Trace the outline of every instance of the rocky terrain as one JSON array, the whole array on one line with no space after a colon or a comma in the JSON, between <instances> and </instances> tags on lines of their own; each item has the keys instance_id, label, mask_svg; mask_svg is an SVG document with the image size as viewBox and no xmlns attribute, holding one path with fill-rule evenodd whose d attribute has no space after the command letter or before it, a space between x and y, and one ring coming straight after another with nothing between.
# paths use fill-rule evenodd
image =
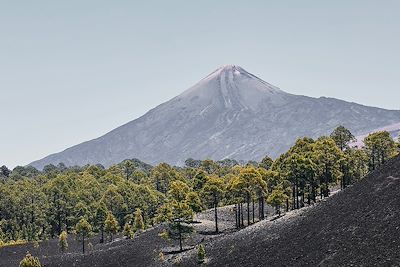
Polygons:
<instances>
[{"instance_id":1,"label":"rocky terrain","mask_svg":"<svg viewBox=\"0 0 400 267\"><path fill-rule=\"evenodd\" d=\"M323 97L315 98L287 93L255 76L238 66L228 65L218 69L178 96L156 107L141 117L126 124L96 139L75 146L30 164L40 169L49 163L56 164L62 162L69 166L101 163L107 167L128 158L138 158L150 164L165 162L175 165L182 165L187 158L202 159L208 158L218 160L226 158L241 160L261 160L266 154L275 157L288 149L297 138L305 136L316 137L328 134L339 125L343 125L357 135L361 135L382 127L400 122L400 112L365 106L336 99Z\"/></svg>"},{"instance_id":2,"label":"rocky terrain","mask_svg":"<svg viewBox=\"0 0 400 267\"><path fill-rule=\"evenodd\" d=\"M85 256L80 253L81 245L71 237L68 252L63 254L58 251L57 240L43 241L37 248L32 244L9 247L0 249L0 266L17 266L27 250L40 257L44 266L197 266L196 246L201 243L205 245L207 255L206 266L357 266L400 266L400 214L400 199L398 195L400 188L400 155L388 162L381 168L373 172L360 182L314 205L286 213L278 219L269 206L267 219L239 230L235 229L233 206L219 208L219 222L221 234L213 234L213 211L209 210L196 215L194 227L196 231L184 244L184 253L177 253L177 243L165 240L158 236L163 226L159 225L135 236L134 240L127 240L120 237L110 243L98 244L98 237L92 237L90 241L95 245Z\"/></svg>"},{"instance_id":3,"label":"rocky terrain","mask_svg":"<svg viewBox=\"0 0 400 267\"><path fill-rule=\"evenodd\" d=\"M297 216L285 217L274 222L264 221L243 230L210 243L206 247L209 257L208 266L400 266L400 259L400 198L398 193L400 189L400 156L388 162L383 168L372 173L364 180L355 185L344 190L333 196L320 205L310 208L299 210ZM196 265L196 258L194 254L182 262L182 266Z\"/></svg>"}]
</instances>

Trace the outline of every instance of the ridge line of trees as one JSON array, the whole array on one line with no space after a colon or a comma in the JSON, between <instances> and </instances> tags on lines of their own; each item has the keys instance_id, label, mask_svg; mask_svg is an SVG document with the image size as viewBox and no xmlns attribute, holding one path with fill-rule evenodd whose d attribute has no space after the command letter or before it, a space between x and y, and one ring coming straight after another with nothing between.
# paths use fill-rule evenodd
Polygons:
<instances>
[{"instance_id":1,"label":"ridge line of trees","mask_svg":"<svg viewBox=\"0 0 400 267\"><path fill-rule=\"evenodd\" d=\"M374 170L398 153L399 147L388 132L375 132L364 139L365 146L360 148L349 146L355 139L351 132L343 126L339 126L330 135L314 139L306 137L298 139L290 149L274 160L267 156L259 162L251 161L244 164L230 158L220 161L187 159L184 167L176 167L163 163L153 167L136 159L123 161L106 169L100 165L89 165L82 167L67 167L63 164L46 166L42 172L30 166L24 167L18 166L11 171L5 166L0 167L0 245L11 241L22 240L31 241L57 237L71 233L79 234L85 250L85 240L93 233L99 233L99 242L104 242L104 232L110 241L121 228L126 238L132 238L135 232L139 232L158 223L164 223L163 237L179 240L179 248L183 249L182 241L193 231L191 225L195 213L212 208L215 223L213 232L220 233L218 207L229 205L233 205L236 229L265 219L267 203L274 207L276 214L314 204L320 198L329 197L331 188L336 186L342 189L360 180L369 172Z\"/></svg>"}]
</instances>

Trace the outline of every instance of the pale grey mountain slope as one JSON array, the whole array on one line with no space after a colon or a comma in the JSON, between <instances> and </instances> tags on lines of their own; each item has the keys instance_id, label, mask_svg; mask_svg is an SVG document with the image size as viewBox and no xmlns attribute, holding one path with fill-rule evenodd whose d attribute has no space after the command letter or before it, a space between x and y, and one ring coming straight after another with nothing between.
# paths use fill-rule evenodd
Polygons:
<instances>
[{"instance_id":1,"label":"pale grey mountain slope","mask_svg":"<svg viewBox=\"0 0 400 267\"><path fill-rule=\"evenodd\" d=\"M240 160L259 160L267 154L274 157L287 150L297 138L305 136L317 137L328 134L337 126L341 124L350 129L354 134L359 135L384 126L400 122L400 111L387 110L365 106L327 97L315 98L289 94L251 74L238 66L228 65L218 69L178 96L156 107L141 117L126 124L96 139L75 146L30 164L40 169L47 164L57 164L62 162L68 165L80 165L100 163L106 166L116 163L128 158L137 158L152 164L163 162L180 165L188 158L203 159L209 158L217 160L225 158L232 158Z\"/></svg>"}]
</instances>

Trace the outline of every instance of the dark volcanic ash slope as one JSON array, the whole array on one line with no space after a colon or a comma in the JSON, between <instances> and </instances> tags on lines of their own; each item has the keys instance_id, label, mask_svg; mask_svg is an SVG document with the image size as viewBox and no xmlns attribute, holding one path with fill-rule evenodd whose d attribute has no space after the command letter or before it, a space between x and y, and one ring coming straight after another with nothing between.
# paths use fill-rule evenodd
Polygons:
<instances>
[{"instance_id":1,"label":"dark volcanic ash slope","mask_svg":"<svg viewBox=\"0 0 400 267\"><path fill-rule=\"evenodd\" d=\"M217 70L183 93L167 102L158 106L141 117L122 126L101 137L70 148L60 153L54 154L30 164L40 169L46 164L63 162L67 165L80 165L100 163L106 166L116 163L128 158L138 158L149 163L167 162L171 164L181 164L189 157L200 159L210 158L218 160L225 158L248 160L259 160L266 154L275 157L288 149L298 137L307 136L316 137L329 133L340 124L348 128L356 135L363 134L377 128L400 122L400 111L393 111L370 107L326 97L316 98L289 94L251 74L238 66L228 65Z\"/></svg>"},{"instance_id":2,"label":"dark volcanic ash slope","mask_svg":"<svg viewBox=\"0 0 400 267\"><path fill-rule=\"evenodd\" d=\"M289 219L282 218L274 222L261 222L260 225L266 227L250 227L233 235L206 245L206 249L210 260L207 266L350 266L400 266L400 157L393 159L383 168L371 174L364 180L353 186L333 196L323 203L307 210L300 215ZM183 262L184 266L195 265L195 255Z\"/></svg>"}]
</instances>

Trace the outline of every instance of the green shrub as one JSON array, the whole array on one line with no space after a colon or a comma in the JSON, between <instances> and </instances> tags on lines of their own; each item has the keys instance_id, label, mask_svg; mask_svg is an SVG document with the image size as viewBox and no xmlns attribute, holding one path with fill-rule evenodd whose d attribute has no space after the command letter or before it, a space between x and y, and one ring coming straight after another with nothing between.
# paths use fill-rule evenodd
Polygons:
<instances>
[{"instance_id":1,"label":"green shrub","mask_svg":"<svg viewBox=\"0 0 400 267\"><path fill-rule=\"evenodd\" d=\"M123 235L128 239L132 239L134 235L131 225L128 223L126 223L123 229Z\"/></svg>"},{"instance_id":2,"label":"green shrub","mask_svg":"<svg viewBox=\"0 0 400 267\"><path fill-rule=\"evenodd\" d=\"M198 262L201 263L203 263L205 259L206 255L206 253L205 248L203 244L200 244L198 247L197 254L198 258Z\"/></svg>"},{"instance_id":3,"label":"green shrub","mask_svg":"<svg viewBox=\"0 0 400 267\"><path fill-rule=\"evenodd\" d=\"M68 235L66 231L64 231L60 234L59 239L59 247L62 252L65 252L66 251L68 247L68 243L67 239Z\"/></svg>"},{"instance_id":4,"label":"green shrub","mask_svg":"<svg viewBox=\"0 0 400 267\"><path fill-rule=\"evenodd\" d=\"M34 257L28 252L26 256L24 258L20 263L19 266L22 267L41 267L41 264L38 258L36 257Z\"/></svg>"}]
</instances>

